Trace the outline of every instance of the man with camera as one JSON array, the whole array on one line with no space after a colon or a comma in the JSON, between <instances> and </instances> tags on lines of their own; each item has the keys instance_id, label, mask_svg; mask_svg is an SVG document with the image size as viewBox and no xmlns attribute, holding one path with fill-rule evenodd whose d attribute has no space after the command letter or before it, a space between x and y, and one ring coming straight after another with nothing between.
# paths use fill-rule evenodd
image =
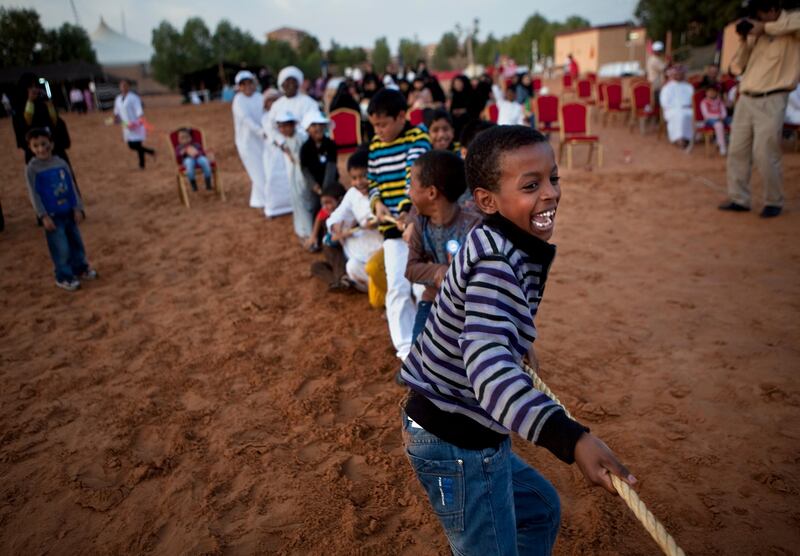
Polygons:
<instances>
[{"instance_id":1,"label":"man with camera","mask_svg":"<svg viewBox=\"0 0 800 556\"><path fill-rule=\"evenodd\" d=\"M781 134L788 95L796 86L800 77L800 12L789 12L781 9L779 0L750 0L750 17L741 20L736 27L741 43L731 63L731 73L742 75L739 87L740 96L737 102L731 129L731 138L727 161L728 200L718 207L722 210L740 212L749 211L751 202L750 180L752 163L756 164L764 180L764 204L761 217L775 217L781 213L784 199L783 194L781 152Z\"/></svg>"}]
</instances>

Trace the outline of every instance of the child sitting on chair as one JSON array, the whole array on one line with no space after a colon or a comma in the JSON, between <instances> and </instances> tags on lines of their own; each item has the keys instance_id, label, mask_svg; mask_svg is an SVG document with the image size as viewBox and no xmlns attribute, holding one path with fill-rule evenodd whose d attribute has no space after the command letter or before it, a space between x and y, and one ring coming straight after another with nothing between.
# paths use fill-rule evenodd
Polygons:
<instances>
[{"instance_id":1,"label":"child sitting on chair","mask_svg":"<svg viewBox=\"0 0 800 556\"><path fill-rule=\"evenodd\" d=\"M705 91L705 96L700 103L700 110L706 125L713 127L715 134L720 154L725 157L727 153L727 148L725 132L725 126L730 124L730 119L727 114L727 110L723 102L719 97L718 86L709 86Z\"/></svg>"},{"instance_id":2,"label":"child sitting on chair","mask_svg":"<svg viewBox=\"0 0 800 556\"><path fill-rule=\"evenodd\" d=\"M465 174L477 205L486 220L470 232L447 273L423 332L402 365L401 376L410 389L402 416L403 439L408 459L446 533L453 554L550 554L559 530L560 503L554 486L512 451L510 433L514 431L524 440L542 446L566 463L576 463L587 480L614 493L611 473L631 484L636 480L607 447L584 426L568 417L562 407L533 387L532 380L522 367L523 358L531 355L537 332L534 321L556 248L547 242L552 236L560 195L558 172L552 149L544 135L526 126L498 126L481 133L470 146Z\"/></svg>"},{"instance_id":3,"label":"child sitting on chair","mask_svg":"<svg viewBox=\"0 0 800 556\"><path fill-rule=\"evenodd\" d=\"M449 266L469 232L481 219L477 213L461 209L458 200L466 188L463 162L458 155L447 151L436 150L426 153L416 160L411 169L411 184L409 196L416 211L409 217L404 237L409 237L409 253L405 276L411 282L425 285L425 289L418 304L412 335L412 343L424 328L429 313Z\"/></svg>"},{"instance_id":4,"label":"child sitting on chair","mask_svg":"<svg viewBox=\"0 0 800 556\"><path fill-rule=\"evenodd\" d=\"M177 139L177 144L175 149L176 156L181 160L192 189L195 193L198 189L197 187L195 172L196 167L200 167L204 177L206 190L212 190L212 171L210 162L203 148L200 144L193 141L192 130L188 128L182 128L178 130Z\"/></svg>"}]
</instances>

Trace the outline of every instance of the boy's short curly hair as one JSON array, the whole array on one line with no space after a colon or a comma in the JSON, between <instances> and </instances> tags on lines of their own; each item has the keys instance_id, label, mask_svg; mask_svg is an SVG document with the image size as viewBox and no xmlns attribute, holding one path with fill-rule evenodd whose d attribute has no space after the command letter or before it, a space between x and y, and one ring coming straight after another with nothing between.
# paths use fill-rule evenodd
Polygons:
<instances>
[{"instance_id":1,"label":"boy's short curly hair","mask_svg":"<svg viewBox=\"0 0 800 556\"><path fill-rule=\"evenodd\" d=\"M426 153L416 159L413 166L419 170L419 179L423 186L434 186L452 203L456 202L466 189L465 181L464 164L459 156L449 151L441 150L434 150Z\"/></svg>"},{"instance_id":2,"label":"boy's short curly hair","mask_svg":"<svg viewBox=\"0 0 800 556\"><path fill-rule=\"evenodd\" d=\"M470 145L465 162L467 184L472 192L478 187L492 191L499 191L501 171L500 163L502 155L526 146L542 143L549 144L547 138L541 133L529 127L516 125L497 125L480 133Z\"/></svg>"},{"instance_id":3,"label":"boy's short curly hair","mask_svg":"<svg viewBox=\"0 0 800 556\"><path fill-rule=\"evenodd\" d=\"M405 97L401 92L392 89L384 88L377 92L370 101L367 109L368 115L385 116L396 118L401 112L406 111L408 107Z\"/></svg>"}]
</instances>

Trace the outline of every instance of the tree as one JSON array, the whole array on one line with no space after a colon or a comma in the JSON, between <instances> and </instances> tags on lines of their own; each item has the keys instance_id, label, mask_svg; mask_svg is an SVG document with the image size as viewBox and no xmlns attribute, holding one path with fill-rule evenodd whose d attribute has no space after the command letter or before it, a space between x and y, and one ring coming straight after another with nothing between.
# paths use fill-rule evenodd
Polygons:
<instances>
[{"instance_id":1,"label":"tree","mask_svg":"<svg viewBox=\"0 0 800 556\"><path fill-rule=\"evenodd\" d=\"M296 65L298 62L298 55L288 42L275 40L271 40L266 42L262 50L262 62L274 72L278 72L282 68L289 65Z\"/></svg>"},{"instance_id":2,"label":"tree","mask_svg":"<svg viewBox=\"0 0 800 556\"><path fill-rule=\"evenodd\" d=\"M27 9L8 9L0 7L0 67L26 66L37 63L38 53L41 49L46 33L40 21L39 15L35 10Z\"/></svg>"},{"instance_id":3,"label":"tree","mask_svg":"<svg viewBox=\"0 0 800 556\"><path fill-rule=\"evenodd\" d=\"M687 42L692 45L704 45L716 40L718 33L731 21L737 18L740 3L732 0L707 0L703 2L697 2L693 0L639 0L635 11L635 15L647 29L648 36L663 39L668 31L672 31L673 35L677 37L686 36Z\"/></svg>"},{"instance_id":4,"label":"tree","mask_svg":"<svg viewBox=\"0 0 800 556\"><path fill-rule=\"evenodd\" d=\"M352 67L367 61L367 53L362 47L346 47L339 45L336 41L332 40L330 49L327 54L327 59L330 63L338 66L339 68Z\"/></svg>"},{"instance_id":5,"label":"tree","mask_svg":"<svg viewBox=\"0 0 800 556\"><path fill-rule=\"evenodd\" d=\"M167 21L162 21L152 32L152 44L154 51L151 61L151 67L155 79L163 84L175 88L178 82L181 72L185 71L187 57L183 51L181 34Z\"/></svg>"},{"instance_id":6,"label":"tree","mask_svg":"<svg viewBox=\"0 0 800 556\"><path fill-rule=\"evenodd\" d=\"M459 49L459 43L458 38L454 32L445 32L438 43L433 56L432 63L433 68L437 70L447 70L451 69L450 59L458 55Z\"/></svg>"},{"instance_id":7,"label":"tree","mask_svg":"<svg viewBox=\"0 0 800 556\"><path fill-rule=\"evenodd\" d=\"M476 42L475 51L475 61L477 64L481 64L485 66L492 65L496 56L499 52L500 43L491 32L487 37L485 41L481 42Z\"/></svg>"},{"instance_id":8,"label":"tree","mask_svg":"<svg viewBox=\"0 0 800 556\"><path fill-rule=\"evenodd\" d=\"M402 63L407 66L415 66L418 60L425 58L424 53L424 48L418 40L414 39L401 38L399 44L398 52Z\"/></svg>"},{"instance_id":9,"label":"tree","mask_svg":"<svg viewBox=\"0 0 800 556\"><path fill-rule=\"evenodd\" d=\"M180 40L180 46L183 53L185 53L185 66L181 71L185 73L199 70L207 67L215 61L213 44L211 34L208 28L203 20L197 17L193 17L188 19L184 25Z\"/></svg>"},{"instance_id":10,"label":"tree","mask_svg":"<svg viewBox=\"0 0 800 556\"><path fill-rule=\"evenodd\" d=\"M219 62L226 61L239 64L250 65L256 65L262 60L262 46L249 34L232 25L228 20L220 20L211 39L212 49L215 60Z\"/></svg>"},{"instance_id":11,"label":"tree","mask_svg":"<svg viewBox=\"0 0 800 556\"><path fill-rule=\"evenodd\" d=\"M386 67L389 63L391 59L391 52L386 37L379 37L375 42L372 54L372 62L377 72L383 72Z\"/></svg>"},{"instance_id":12,"label":"tree","mask_svg":"<svg viewBox=\"0 0 800 556\"><path fill-rule=\"evenodd\" d=\"M96 55L92 47L88 34L84 28L64 22L60 28L56 30L46 31L42 52L42 61L48 63L83 61L97 63Z\"/></svg>"}]
</instances>

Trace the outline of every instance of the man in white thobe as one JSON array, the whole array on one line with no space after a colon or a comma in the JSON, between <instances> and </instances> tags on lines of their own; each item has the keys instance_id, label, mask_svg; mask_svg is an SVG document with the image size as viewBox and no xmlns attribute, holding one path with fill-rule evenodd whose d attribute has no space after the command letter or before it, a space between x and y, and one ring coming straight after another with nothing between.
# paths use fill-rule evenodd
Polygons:
<instances>
[{"instance_id":1,"label":"man in white thobe","mask_svg":"<svg viewBox=\"0 0 800 556\"><path fill-rule=\"evenodd\" d=\"M279 138L278 128L276 118L280 115L290 111L301 123L308 113L316 113L320 111L318 103L309 96L300 91L304 78L302 71L294 66L287 66L280 71L278 77L278 87L283 91L283 96L274 102L270 112L270 127L269 134Z\"/></svg>"},{"instance_id":2,"label":"man in white thobe","mask_svg":"<svg viewBox=\"0 0 800 556\"><path fill-rule=\"evenodd\" d=\"M277 89L271 88L263 93L263 106L264 110L261 122L262 128L266 136L263 151L263 164L265 180L264 211L266 217L271 218L292 212L292 203L291 192L284 154L275 143L275 137L270 135L271 125L270 115L275 102L281 95Z\"/></svg>"},{"instance_id":3,"label":"man in white thobe","mask_svg":"<svg viewBox=\"0 0 800 556\"><path fill-rule=\"evenodd\" d=\"M694 128L694 118L693 99L694 89L692 85L685 81L685 70L677 66L668 70L669 81L662 87L659 97L660 104L667 127L668 138L670 142L684 148L689 144L693 136Z\"/></svg>"},{"instance_id":4,"label":"man in white thobe","mask_svg":"<svg viewBox=\"0 0 800 556\"><path fill-rule=\"evenodd\" d=\"M263 110L262 97L256 93L255 77L251 72L244 70L237 73L235 82L239 89L232 102L232 108L234 123L235 143L241 160L251 181L250 207L263 209L265 205L265 178L263 164L263 152L265 135L261 126L261 118Z\"/></svg>"}]
</instances>

